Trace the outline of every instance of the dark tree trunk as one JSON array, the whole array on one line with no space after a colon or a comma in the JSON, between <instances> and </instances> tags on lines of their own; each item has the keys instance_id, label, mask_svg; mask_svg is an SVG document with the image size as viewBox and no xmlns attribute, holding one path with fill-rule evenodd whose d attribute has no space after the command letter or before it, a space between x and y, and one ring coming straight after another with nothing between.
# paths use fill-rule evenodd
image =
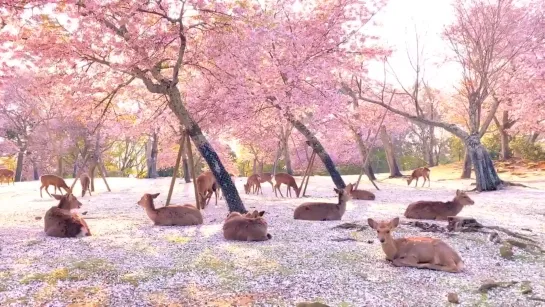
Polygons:
<instances>
[{"instance_id":1,"label":"dark tree trunk","mask_svg":"<svg viewBox=\"0 0 545 307\"><path fill-rule=\"evenodd\" d=\"M539 132L533 132L529 139L529 140L533 145L536 142L540 134Z\"/></svg>"},{"instance_id":2,"label":"dark tree trunk","mask_svg":"<svg viewBox=\"0 0 545 307\"><path fill-rule=\"evenodd\" d=\"M308 143L313 149L321 160L331 177L335 185L339 189L344 189L346 186L340 174L337 170L332 160L329 155L319 141L311 131L300 121L294 118L293 114L285 112L285 115L287 119L298 131L304 135Z\"/></svg>"},{"instance_id":3,"label":"dark tree trunk","mask_svg":"<svg viewBox=\"0 0 545 307\"><path fill-rule=\"evenodd\" d=\"M57 158L58 167L57 168L57 175L62 178L63 178L63 159L61 155L60 154Z\"/></svg>"},{"instance_id":4,"label":"dark tree trunk","mask_svg":"<svg viewBox=\"0 0 545 307\"><path fill-rule=\"evenodd\" d=\"M288 139L289 141L289 136L287 132L286 131L286 135L283 135L282 142L282 146L284 154L284 160L286 169L286 173L293 175L293 170L291 162L291 156L290 158Z\"/></svg>"},{"instance_id":5,"label":"dark tree trunk","mask_svg":"<svg viewBox=\"0 0 545 307\"><path fill-rule=\"evenodd\" d=\"M365 168L365 173L368 177L368 179L372 181L377 179L375 178L374 172L370 164L370 157L366 156L371 155L371 151L367 149L361 136L356 129L351 129L352 133L358 147L359 152L362 159L362 163L366 165L362 166Z\"/></svg>"},{"instance_id":6,"label":"dark tree trunk","mask_svg":"<svg viewBox=\"0 0 545 307\"><path fill-rule=\"evenodd\" d=\"M195 146L208 165L221 189L227 203L230 212L236 212L245 213L247 212L235 186L231 178L221 162L218 156L203 134L199 126L192 118L186 109L183 103L180 92L176 86L169 88L168 94L170 98L169 101L169 106L178 119L185 127Z\"/></svg>"},{"instance_id":7,"label":"dark tree trunk","mask_svg":"<svg viewBox=\"0 0 545 307\"><path fill-rule=\"evenodd\" d=\"M39 180L39 174L38 167L36 161L32 161L33 173L33 179L35 180Z\"/></svg>"},{"instance_id":8,"label":"dark tree trunk","mask_svg":"<svg viewBox=\"0 0 545 307\"><path fill-rule=\"evenodd\" d=\"M506 130L500 129L500 141L501 145L500 156L501 159L506 160L511 158L511 151L509 145L509 136Z\"/></svg>"},{"instance_id":9,"label":"dark tree trunk","mask_svg":"<svg viewBox=\"0 0 545 307\"><path fill-rule=\"evenodd\" d=\"M22 174L24 162L24 156L26 149L21 149L23 150L20 150L17 156L16 170L15 173L15 182L21 182L22 180Z\"/></svg>"},{"instance_id":10,"label":"dark tree trunk","mask_svg":"<svg viewBox=\"0 0 545 307\"><path fill-rule=\"evenodd\" d=\"M259 162L258 170L258 174L263 174L264 162L262 161Z\"/></svg>"},{"instance_id":11,"label":"dark tree trunk","mask_svg":"<svg viewBox=\"0 0 545 307\"><path fill-rule=\"evenodd\" d=\"M468 150L467 146L465 146L464 157L463 168L462 172L461 179L470 179L471 177L472 166L471 157Z\"/></svg>"},{"instance_id":12,"label":"dark tree trunk","mask_svg":"<svg viewBox=\"0 0 545 307\"><path fill-rule=\"evenodd\" d=\"M257 168L257 160L258 159L254 158L253 163L252 174L256 174Z\"/></svg>"},{"instance_id":13,"label":"dark tree trunk","mask_svg":"<svg viewBox=\"0 0 545 307\"><path fill-rule=\"evenodd\" d=\"M191 181L191 176L189 170L189 164L186 158L185 157L182 159L183 169L184 180L186 183L190 183Z\"/></svg>"},{"instance_id":14,"label":"dark tree trunk","mask_svg":"<svg viewBox=\"0 0 545 307\"><path fill-rule=\"evenodd\" d=\"M497 190L502 183L496 172L493 162L487 150L480 142L480 137L477 135L472 135L466 139L466 147L468 149L475 172L476 176L476 189L479 191L490 191Z\"/></svg>"},{"instance_id":15,"label":"dark tree trunk","mask_svg":"<svg viewBox=\"0 0 545 307\"><path fill-rule=\"evenodd\" d=\"M75 160L74 160L72 176L74 178L76 178L78 169L77 165L79 154L80 153L76 153Z\"/></svg>"},{"instance_id":16,"label":"dark tree trunk","mask_svg":"<svg viewBox=\"0 0 545 307\"><path fill-rule=\"evenodd\" d=\"M277 174L276 173L277 168L279 159L281 155L282 150L281 143L282 142L279 142L278 147L277 153L276 155L274 164L273 169L273 175Z\"/></svg>"},{"instance_id":17,"label":"dark tree trunk","mask_svg":"<svg viewBox=\"0 0 545 307\"><path fill-rule=\"evenodd\" d=\"M384 126L381 126L380 131L380 135L386 154L386 158L389 166L390 172L390 178L401 177L402 177L402 175L399 169L398 163L397 163L394 152L394 148Z\"/></svg>"},{"instance_id":18,"label":"dark tree trunk","mask_svg":"<svg viewBox=\"0 0 545 307\"><path fill-rule=\"evenodd\" d=\"M366 167L367 171L367 173L369 177L370 180L376 180L375 173L374 175L374 170L372 168L371 163L368 162Z\"/></svg>"},{"instance_id":19,"label":"dark tree trunk","mask_svg":"<svg viewBox=\"0 0 545 307\"><path fill-rule=\"evenodd\" d=\"M157 173L157 166L158 144L158 135L156 130L154 128L151 138L148 151L147 156L147 178L157 178L158 174Z\"/></svg>"}]
</instances>

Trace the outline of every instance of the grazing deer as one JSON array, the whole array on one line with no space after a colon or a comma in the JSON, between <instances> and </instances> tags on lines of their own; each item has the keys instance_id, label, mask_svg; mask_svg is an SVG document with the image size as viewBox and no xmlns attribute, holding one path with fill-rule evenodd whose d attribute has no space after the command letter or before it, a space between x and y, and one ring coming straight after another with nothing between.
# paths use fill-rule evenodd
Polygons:
<instances>
[{"instance_id":1,"label":"grazing deer","mask_svg":"<svg viewBox=\"0 0 545 307\"><path fill-rule=\"evenodd\" d=\"M9 186L10 178L14 186L14 173L12 170L6 169L0 169L0 184L3 183L5 177L7 179L7 183Z\"/></svg>"},{"instance_id":2,"label":"grazing deer","mask_svg":"<svg viewBox=\"0 0 545 307\"><path fill-rule=\"evenodd\" d=\"M217 194L218 187L213 185L216 183L216 179L211 171L207 171L199 175L196 180L198 193L203 210L207 206L210 201L213 193L215 196L215 206L217 206L218 196L218 192Z\"/></svg>"},{"instance_id":3,"label":"grazing deer","mask_svg":"<svg viewBox=\"0 0 545 307\"><path fill-rule=\"evenodd\" d=\"M149 218L153 221L154 225L163 226L183 226L198 225L203 223L203 218L200 210L198 210L195 206L187 204L183 205L171 205L166 207L156 208L154 204L153 199L157 198L160 193L152 194L145 193L137 203L139 205L144 208Z\"/></svg>"},{"instance_id":4,"label":"grazing deer","mask_svg":"<svg viewBox=\"0 0 545 307\"><path fill-rule=\"evenodd\" d=\"M42 189L45 187L47 193L51 198L51 195L48 191L48 187L52 184L55 188L55 194L57 190L57 187L60 192L62 196L62 192L61 188L65 189L66 193L71 193L71 190L67 185L63 178L60 177L55 175L49 174L45 175L40 176L41 185L40 190L40 195L43 199L42 193Z\"/></svg>"},{"instance_id":5,"label":"grazing deer","mask_svg":"<svg viewBox=\"0 0 545 307\"><path fill-rule=\"evenodd\" d=\"M304 203L297 207L294 212L294 219L302 220L321 221L341 220L346 210L346 204L351 198L350 192L352 189L352 184L349 184L342 190L335 188L334 190L338 195L338 203L332 203L312 202Z\"/></svg>"},{"instance_id":6,"label":"grazing deer","mask_svg":"<svg viewBox=\"0 0 545 307\"><path fill-rule=\"evenodd\" d=\"M415 187L417 187L417 184L420 177L423 177L424 179L422 186L423 187L427 179L428 183L428 186L430 186L430 181L431 183L429 176L430 172L431 172L429 168L425 167L420 167L422 168L415 169L407 180L407 184L410 185L411 182L416 178Z\"/></svg>"},{"instance_id":7,"label":"grazing deer","mask_svg":"<svg viewBox=\"0 0 545 307\"><path fill-rule=\"evenodd\" d=\"M474 201L463 191L457 190L454 199L451 201L444 202L436 201L420 201L412 203L408 206L405 212L405 217L415 219L438 220L447 220L447 216L455 216L462 210L464 206L473 205Z\"/></svg>"},{"instance_id":8,"label":"grazing deer","mask_svg":"<svg viewBox=\"0 0 545 307\"><path fill-rule=\"evenodd\" d=\"M272 177L272 173L261 173L263 174L259 174L259 180L260 184L267 182L269 182L270 183L272 188L274 189L274 185L272 181L273 175Z\"/></svg>"},{"instance_id":9,"label":"grazing deer","mask_svg":"<svg viewBox=\"0 0 545 307\"><path fill-rule=\"evenodd\" d=\"M370 218L368 220L369 226L376 231L387 260L391 261L395 266L402 267L412 267L426 269L438 270L455 273L462 271L464 264L458 253L447 244L439 239L427 237L414 237L394 239L390 233L399 225L399 219L397 217L389 221L381 221L377 222Z\"/></svg>"},{"instance_id":10,"label":"grazing deer","mask_svg":"<svg viewBox=\"0 0 545 307\"><path fill-rule=\"evenodd\" d=\"M352 185L352 190L351 188L350 194L353 199L362 200L375 200L375 195L371 192L364 190L356 190L354 185Z\"/></svg>"},{"instance_id":11,"label":"grazing deer","mask_svg":"<svg viewBox=\"0 0 545 307\"><path fill-rule=\"evenodd\" d=\"M287 185L287 189L286 196L288 196L288 192L290 197L291 197L291 188L293 188L296 194L296 197L299 197L301 187L298 187L294 177L286 173L279 173L275 174L275 180L276 184L274 186L275 196L277 196L276 190L280 193L281 197L284 197L281 192L280 188L281 184L283 184Z\"/></svg>"},{"instance_id":12,"label":"grazing deer","mask_svg":"<svg viewBox=\"0 0 545 307\"><path fill-rule=\"evenodd\" d=\"M84 173L80 175L80 181L82 189L82 197L84 197L86 192L87 191L88 191L90 196L91 196L90 183L91 180L89 176L85 173Z\"/></svg>"},{"instance_id":13,"label":"grazing deer","mask_svg":"<svg viewBox=\"0 0 545 307\"><path fill-rule=\"evenodd\" d=\"M237 212L233 212L229 214L224 223L223 228L224 237L226 240L249 241L265 241L271 239L272 237L267 231L267 223L263 217L265 211L258 212L256 209L254 212L243 215Z\"/></svg>"},{"instance_id":14,"label":"grazing deer","mask_svg":"<svg viewBox=\"0 0 545 307\"><path fill-rule=\"evenodd\" d=\"M253 193L257 193L262 190L261 189L260 180L260 176L257 174L253 174L247 178L247 182L248 183L244 184L244 189L246 194ZM253 191L252 193L252 189L253 187Z\"/></svg>"},{"instance_id":15,"label":"grazing deer","mask_svg":"<svg viewBox=\"0 0 545 307\"><path fill-rule=\"evenodd\" d=\"M55 207L51 207L46 213L44 220L44 230L47 236L58 237L75 237L92 236L88 226L83 218L77 214L77 211L82 205L73 194L68 193L64 195L59 195L55 194L51 195L56 199L59 200L59 204Z\"/></svg>"}]
</instances>

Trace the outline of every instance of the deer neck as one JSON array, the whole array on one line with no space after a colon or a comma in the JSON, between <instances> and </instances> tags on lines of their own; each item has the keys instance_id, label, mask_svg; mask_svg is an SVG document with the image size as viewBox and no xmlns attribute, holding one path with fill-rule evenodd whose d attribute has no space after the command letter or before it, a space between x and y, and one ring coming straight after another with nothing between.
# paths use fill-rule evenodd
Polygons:
<instances>
[{"instance_id":1,"label":"deer neck","mask_svg":"<svg viewBox=\"0 0 545 307\"><path fill-rule=\"evenodd\" d=\"M396 246L394 238L393 238L390 233L389 235L385 236L385 242L381 244L383 250L386 255L386 259L389 260L393 260L395 257L397 253L397 246Z\"/></svg>"},{"instance_id":2,"label":"deer neck","mask_svg":"<svg viewBox=\"0 0 545 307\"><path fill-rule=\"evenodd\" d=\"M157 208L156 210L153 201L149 201L151 202L148 202L144 209L145 209L146 213L151 220L155 221L158 215Z\"/></svg>"},{"instance_id":3,"label":"deer neck","mask_svg":"<svg viewBox=\"0 0 545 307\"><path fill-rule=\"evenodd\" d=\"M456 213L458 213L463 209L463 205L457 197L455 197L450 203L450 204L456 211Z\"/></svg>"},{"instance_id":4,"label":"deer neck","mask_svg":"<svg viewBox=\"0 0 545 307\"><path fill-rule=\"evenodd\" d=\"M339 195L338 205L337 206L339 207L339 211L341 215L341 216L345 214L346 208L347 200L342 197L342 195Z\"/></svg>"}]
</instances>

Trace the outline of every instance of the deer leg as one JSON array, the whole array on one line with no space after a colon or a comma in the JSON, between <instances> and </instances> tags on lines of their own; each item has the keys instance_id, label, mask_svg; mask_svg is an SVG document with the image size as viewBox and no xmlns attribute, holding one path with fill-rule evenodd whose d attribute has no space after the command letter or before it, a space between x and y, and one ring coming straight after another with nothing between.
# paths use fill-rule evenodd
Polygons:
<instances>
[{"instance_id":1,"label":"deer leg","mask_svg":"<svg viewBox=\"0 0 545 307\"><path fill-rule=\"evenodd\" d=\"M418 177L416 178L415 187L417 187L417 185L419 178Z\"/></svg>"},{"instance_id":2,"label":"deer leg","mask_svg":"<svg viewBox=\"0 0 545 307\"><path fill-rule=\"evenodd\" d=\"M291 198L291 194L290 187L291 186L287 185L287 189L286 194L288 197L288 193L290 198Z\"/></svg>"},{"instance_id":3,"label":"deer leg","mask_svg":"<svg viewBox=\"0 0 545 307\"><path fill-rule=\"evenodd\" d=\"M41 198L43 198L42 191L44 187L44 185L41 185L40 190L40 194Z\"/></svg>"},{"instance_id":4,"label":"deer leg","mask_svg":"<svg viewBox=\"0 0 545 307\"><path fill-rule=\"evenodd\" d=\"M411 256L410 257L400 258L396 258L392 260L392 262L395 266L400 267L414 267L421 268L416 258L417 257Z\"/></svg>"},{"instance_id":5,"label":"deer leg","mask_svg":"<svg viewBox=\"0 0 545 307\"><path fill-rule=\"evenodd\" d=\"M428 182L428 187L430 187L430 183L431 181L429 177L429 175L427 176Z\"/></svg>"},{"instance_id":6,"label":"deer leg","mask_svg":"<svg viewBox=\"0 0 545 307\"><path fill-rule=\"evenodd\" d=\"M284 197L281 192L280 186L277 187L279 194L280 192L281 197L283 198Z\"/></svg>"},{"instance_id":7,"label":"deer leg","mask_svg":"<svg viewBox=\"0 0 545 307\"><path fill-rule=\"evenodd\" d=\"M50 193L49 194L48 189L49 185L48 184L45 188L46 191L49 196L52 197Z\"/></svg>"},{"instance_id":8,"label":"deer leg","mask_svg":"<svg viewBox=\"0 0 545 307\"><path fill-rule=\"evenodd\" d=\"M272 181L268 181L271 185L271 186L274 190L274 186L272 182Z\"/></svg>"},{"instance_id":9,"label":"deer leg","mask_svg":"<svg viewBox=\"0 0 545 307\"><path fill-rule=\"evenodd\" d=\"M423 182L422 187L424 187L426 181L426 177L423 177L424 181Z\"/></svg>"},{"instance_id":10,"label":"deer leg","mask_svg":"<svg viewBox=\"0 0 545 307\"><path fill-rule=\"evenodd\" d=\"M451 264L445 266L432 263L423 263L417 264L417 268L425 269L429 269L454 273L460 272L459 271L454 261L450 261L453 263L449 263Z\"/></svg>"}]
</instances>

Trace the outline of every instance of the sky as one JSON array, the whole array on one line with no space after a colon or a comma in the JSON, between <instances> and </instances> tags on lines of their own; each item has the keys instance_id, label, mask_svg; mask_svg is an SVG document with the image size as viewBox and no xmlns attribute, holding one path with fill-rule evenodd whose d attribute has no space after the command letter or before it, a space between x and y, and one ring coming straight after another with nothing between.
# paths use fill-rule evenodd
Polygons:
<instances>
[{"instance_id":1,"label":"sky","mask_svg":"<svg viewBox=\"0 0 545 307\"><path fill-rule=\"evenodd\" d=\"M445 26L453 22L454 18L452 5L454 0L389 0L387 5L375 18L381 25L377 33L381 38L380 42L395 50L389 60L391 66L403 84L408 85L414 83L414 71L411 67L408 58L407 51L414 58L416 54L415 31L420 38L420 43L423 48L426 61L424 65L426 78L431 86L446 91L453 91L460 74L458 66L451 62L444 63L450 49L448 42L444 41L441 36ZM379 80L383 80L383 64L378 62L370 65L370 76ZM388 77L392 82L396 82L394 75L390 73Z\"/></svg>"}]
</instances>

